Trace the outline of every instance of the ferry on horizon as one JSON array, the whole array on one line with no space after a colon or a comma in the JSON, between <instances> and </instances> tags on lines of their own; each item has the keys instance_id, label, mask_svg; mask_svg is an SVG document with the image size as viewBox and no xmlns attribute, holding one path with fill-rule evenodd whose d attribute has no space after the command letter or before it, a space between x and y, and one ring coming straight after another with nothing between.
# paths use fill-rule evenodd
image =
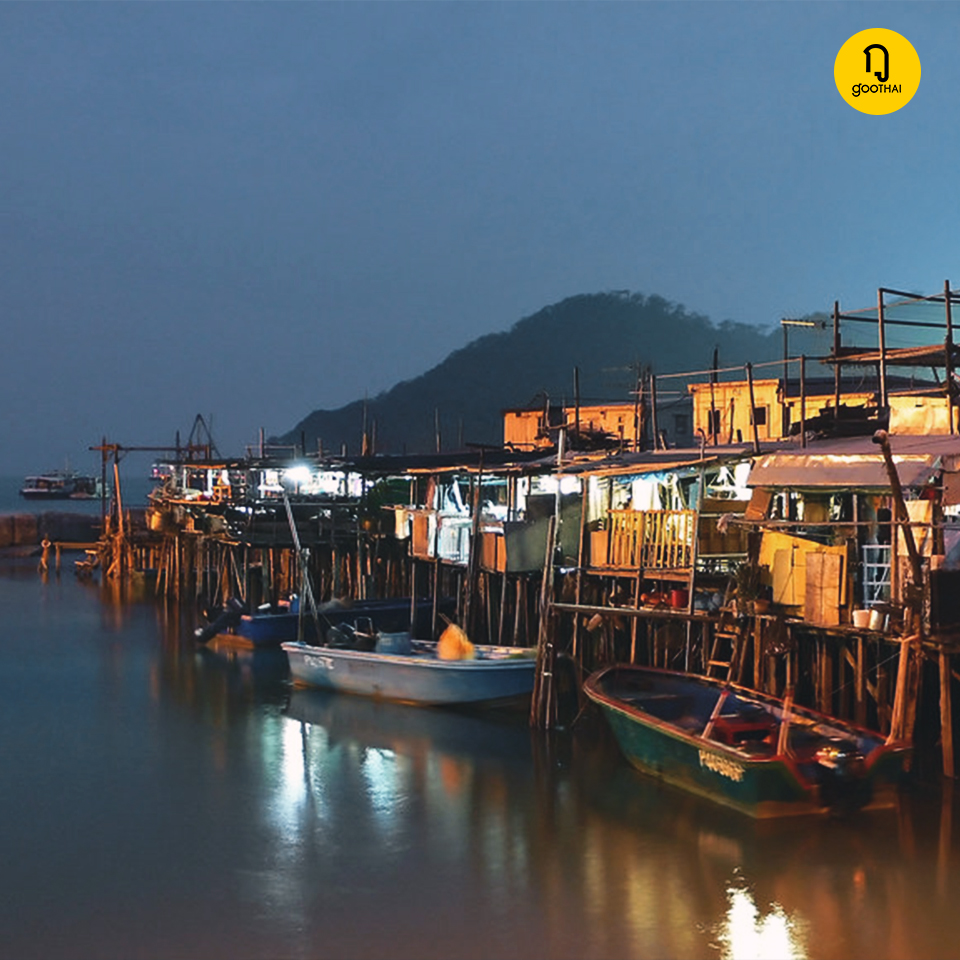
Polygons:
<instances>
[{"instance_id":1,"label":"ferry on horizon","mask_svg":"<svg viewBox=\"0 0 960 960\"><path fill-rule=\"evenodd\" d=\"M79 500L95 499L102 496L103 488L100 478L82 475L71 471L54 471L46 474L25 477L23 486L19 492L21 497L31 500L64 500L68 499Z\"/></svg>"}]
</instances>

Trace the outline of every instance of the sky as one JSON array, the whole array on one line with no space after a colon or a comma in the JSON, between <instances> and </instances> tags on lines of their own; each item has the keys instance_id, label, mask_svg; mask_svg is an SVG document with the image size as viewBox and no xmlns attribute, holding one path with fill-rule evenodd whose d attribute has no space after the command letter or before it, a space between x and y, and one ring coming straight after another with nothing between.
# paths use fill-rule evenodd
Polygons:
<instances>
[{"instance_id":1,"label":"sky","mask_svg":"<svg viewBox=\"0 0 960 960\"><path fill-rule=\"evenodd\" d=\"M913 3L202 3L72 4L0 3L0 476L99 463L88 449L103 437L126 446L169 445L202 413L224 454L241 454L259 435L285 433L310 411L372 396L435 365L451 351L572 295L618 289L658 295L717 320L772 326L782 317L875 304L878 286L937 293L947 278L960 288L957 242L960 64L956 51L960 5ZM832 64L848 36L874 26L903 33L919 54L923 76L916 96L897 113L876 117L853 110L837 93Z\"/></svg>"}]
</instances>

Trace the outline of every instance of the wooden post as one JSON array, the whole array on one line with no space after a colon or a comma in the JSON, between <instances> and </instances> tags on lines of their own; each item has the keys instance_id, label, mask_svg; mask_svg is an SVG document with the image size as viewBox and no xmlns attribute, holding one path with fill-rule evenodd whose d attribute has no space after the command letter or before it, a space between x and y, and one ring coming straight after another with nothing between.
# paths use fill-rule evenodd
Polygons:
<instances>
[{"instance_id":1,"label":"wooden post","mask_svg":"<svg viewBox=\"0 0 960 960\"><path fill-rule=\"evenodd\" d=\"M754 453L760 454L761 450L759 438L758 427L756 420L756 411L752 365L749 361L745 366L748 383L750 403L750 415L752 426Z\"/></svg>"},{"instance_id":2,"label":"wooden post","mask_svg":"<svg viewBox=\"0 0 960 960\"><path fill-rule=\"evenodd\" d=\"M886 349L884 315L883 288L878 288L878 330L880 362L879 366L880 380L880 406L885 409L888 405L887 378Z\"/></svg>"},{"instance_id":3,"label":"wooden post","mask_svg":"<svg viewBox=\"0 0 960 960\"><path fill-rule=\"evenodd\" d=\"M477 587L477 579L481 549L480 536L481 491L483 472L483 450L481 447L478 472L473 486L471 502L471 527L470 548L468 558L464 617L461 625L466 633L470 635L475 617L475 594Z\"/></svg>"},{"instance_id":4,"label":"wooden post","mask_svg":"<svg viewBox=\"0 0 960 960\"><path fill-rule=\"evenodd\" d=\"M806 392L805 369L805 355L801 355L800 362L800 383L801 445L802 449L806 447Z\"/></svg>"},{"instance_id":5,"label":"wooden post","mask_svg":"<svg viewBox=\"0 0 960 960\"><path fill-rule=\"evenodd\" d=\"M713 368L711 373L710 388L710 415L709 432L712 436L712 443L714 446L718 445L719 426L716 422L716 412L715 389L717 382L718 354L718 348L715 347L713 358Z\"/></svg>"},{"instance_id":6,"label":"wooden post","mask_svg":"<svg viewBox=\"0 0 960 960\"><path fill-rule=\"evenodd\" d=\"M782 396L781 423L781 436L785 438L789 436L789 400L788 396L789 382L789 359L788 336L788 327L785 320L781 320L781 326L783 337L783 373Z\"/></svg>"},{"instance_id":7,"label":"wooden post","mask_svg":"<svg viewBox=\"0 0 960 960\"><path fill-rule=\"evenodd\" d=\"M954 387L953 382L953 364L952 351L953 343L951 294L949 280L944 280L944 287L946 328L945 353L945 373L947 408L949 427L949 432L952 436L955 432L953 408Z\"/></svg>"},{"instance_id":8,"label":"wooden post","mask_svg":"<svg viewBox=\"0 0 960 960\"><path fill-rule=\"evenodd\" d=\"M762 689L762 682L763 676L762 672L763 662L763 640L761 624L760 618L754 615L752 621L751 631L754 663L753 664L753 688L758 691Z\"/></svg>"},{"instance_id":9,"label":"wooden post","mask_svg":"<svg viewBox=\"0 0 960 960\"><path fill-rule=\"evenodd\" d=\"M642 382L638 368L638 372L635 391L634 414L634 426L633 451L636 452L640 450L641 422Z\"/></svg>"},{"instance_id":10,"label":"wooden post","mask_svg":"<svg viewBox=\"0 0 960 960\"><path fill-rule=\"evenodd\" d=\"M794 693L792 688L789 687L784 698L780 724L778 735L778 740L776 752L776 756L783 756L787 753L789 729L791 719Z\"/></svg>"},{"instance_id":11,"label":"wooden post","mask_svg":"<svg viewBox=\"0 0 960 960\"><path fill-rule=\"evenodd\" d=\"M941 645L939 653L941 735L942 751L943 776L952 780L954 776L954 759L952 727L951 676L949 656Z\"/></svg>"},{"instance_id":12,"label":"wooden post","mask_svg":"<svg viewBox=\"0 0 960 960\"><path fill-rule=\"evenodd\" d=\"M865 696L866 690L864 654L865 641L862 635L858 635L857 642L855 677L855 721L862 726L866 726L866 700Z\"/></svg>"},{"instance_id":13,"label":"wooden post","mask_svg":"<svg viewBox=\"0 0 960 960\"><path fill-rule=\"evenodd\" d=\"M575 419L574 432L578 442L580 438L580 392L579 367L574 366L574 383L575 405Z\"/></svg>"},{"instance_id":14,"label":"wooden post","mask_svg":"<svg viewBox=\"0 0 960 960\"><path fill-rule=\"evenodd\" d=\"M416 637L417 592L417 572L418 568L416 559L412 557L411 564L410 619L409 628L411 637Z\"/></svg>"},{"instance_id":15,"label":"wooden post","mask_svg":"<svg viewBox=\"0 0 960 960\"><path fill-rule=\"evenodd\" d=\"M841 384L842 372L840 358L841 344L840 321L839 302L835 300L833 312L833 352L835 360L834 369L834 389L835 419L839 420L839 408L841 400Z\"/></svg>"},{"instance_id":16,"label":"wooden post","mask_svg":"<svg viewBox=\"0 0 960 960\"><path fill-rule=\"evenodd\" d=\"M552 596L554 561L554 553L557 519L556 514L548 520L547 539L539 608L539 624L535 681L531 704L530 725L536 727L549 730L552 725L551 713L553 678L553 650L550 609L552 604Z\"/></svg>"},{"instance_id":17,"label":"wooden post","mask_svg":"<svg viewBox=\"0 0 960 960\"><path fill-rule=\"evenodd\" d=\"M653 435L653 449L658 451L662 447L658 424L656 378L651 370L650 375L651 415L651 420Z\"/></svg>"},{"instance_id":18,"label":"wooden post","mask_svg":"<svg viewBox=\"0 0 960 960\"><path fill-rule=\"evenodd\" d=\"M580 481L581 485L581 512L578 548L577 577L575 588L575 602L579 605L581 601L585 561L585 546L588 510L589 504L589 485L590 481L588 477L582 476ZM580 619L579 615L574 615L572 643L572 657L577 658L579 643Z\"/></svg>"},{"instance_id":19,"label":"wooden post","mask_svg":"<svg viewBox=\"0 0 960 960\"><path fill-rule=\"evenodd\" d=\"M507 587L508 577L505 569L501 573L501 589L498 622L497 641L498 645L504 645L504 635L506 619L507 604L508 592Z\"/></svg>"}]
</instances>

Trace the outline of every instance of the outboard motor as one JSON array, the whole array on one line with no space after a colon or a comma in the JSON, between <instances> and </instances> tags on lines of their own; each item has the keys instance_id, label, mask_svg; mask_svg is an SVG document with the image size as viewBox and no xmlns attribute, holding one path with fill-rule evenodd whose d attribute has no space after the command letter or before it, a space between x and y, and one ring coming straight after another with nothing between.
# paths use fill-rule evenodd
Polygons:
<instances>
[{"instance_id":1,"label":"outboard motor","mask_svg":"<svg viewBox=\"0 0 960 960\"><path fill-rule=\"evenodd\" d=\"M237 625L245 610L244 604L235 597L231 597L217 618L203 626L196 628L194 632L195 639L198 643L205 644L217 634L224 632Z\"/></svg>"},{"instance_id":2,"label":"outboard motor","mask_svg":"<svg viewBox=\"0 0 960 960\"><path fill-rule=\"evenodd\" d=\"M865 776L863 757L853 742L839 738L830 738L817 750L816 757L822 800L832 811L841 813L862 808L870 799L870 786Z\"/></svg>"}]
</instances>

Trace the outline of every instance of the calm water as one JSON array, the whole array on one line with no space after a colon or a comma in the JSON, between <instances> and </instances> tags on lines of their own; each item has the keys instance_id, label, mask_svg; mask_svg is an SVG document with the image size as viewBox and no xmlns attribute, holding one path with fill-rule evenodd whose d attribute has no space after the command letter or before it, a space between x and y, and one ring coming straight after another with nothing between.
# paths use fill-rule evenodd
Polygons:
<instances>
[{"instance_id":1,"label":"calm water","mask_svg":"<svg viewBox=\"0 0 960 960\"><path fill-rule=\"evenodd\" d=\"M42 582L33 563L0 563L0 714L3 785L0 798L0 956L13 958L560 957L722 957L960 957L960 863L950 802L942 807L939 791L913 790L900 809L845 823L826 820L762 826L646 780L623 764L599 723L582 722L574 736L532 737L525 724L290 690L283 658L193 648L187 629L149 600L115 603L68 575Z\"/></svg>"}]
</instances>

